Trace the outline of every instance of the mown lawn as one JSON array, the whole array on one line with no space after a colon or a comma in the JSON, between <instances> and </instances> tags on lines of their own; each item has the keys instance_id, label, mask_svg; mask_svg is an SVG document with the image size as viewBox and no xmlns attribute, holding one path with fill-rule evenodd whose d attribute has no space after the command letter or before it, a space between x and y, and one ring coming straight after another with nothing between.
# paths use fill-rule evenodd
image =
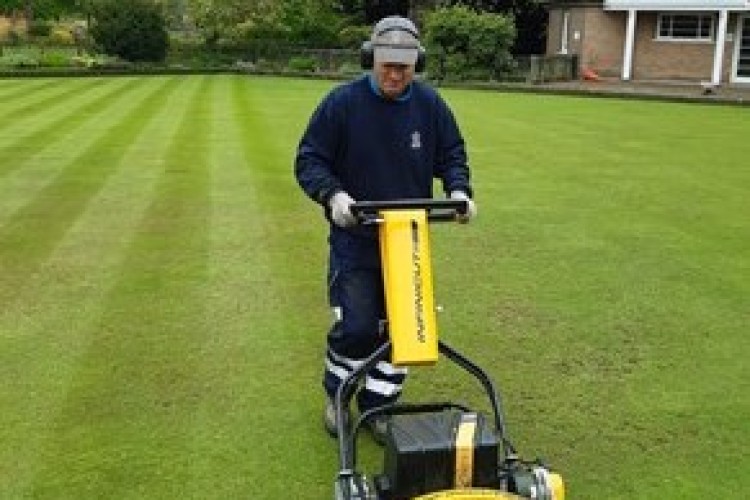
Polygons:
<instances>
[{"instance_id":1,"label":"mown lawn","mask_svg":"<svg viewBox=\"0 0 750 500\"><path fill-rule=\"evenodd\" d=\"M296 143L314 105L334 83L234 76L0 80L0 396L0 498L178 498L331 499L337 449L321 428L320 364L328 318L324 290L325 228L317 208L298 191L291 170ZM732 107L445 90L467 137L481 215L470 226L441 225L433 230L433 251L442 338L486 367L502 389L512 438L525 456L545 456L567 479L570 499L662 499L735 498L749 487L750 395L750 150L747 109ZM409 399L454 399L484 406L478 386L442 362L436 367L415 371L406 391ZM378 467L378 449L365 437L361 461L372 472Z\"/></svg>"}]
</instances>

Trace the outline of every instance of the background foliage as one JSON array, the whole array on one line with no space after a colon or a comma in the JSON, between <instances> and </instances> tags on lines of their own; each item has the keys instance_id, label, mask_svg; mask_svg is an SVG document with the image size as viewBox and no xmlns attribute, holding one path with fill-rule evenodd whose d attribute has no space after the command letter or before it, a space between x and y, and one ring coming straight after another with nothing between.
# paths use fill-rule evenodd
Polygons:
<instances>
[{"instance_id":1,"label":"background foliage","mask_svg":"<svg viewBox=\"0 0 750 500\"><path fill-rule=\"evenodd\" d=\"M455 6L436 10L427 17L426 39L429 47L433 49L437 56L431 64L433 69L441 77L476 79L496 78L509 66L511 59L510 50L515 34L515 29L511 18L498 14L483 14L463 6Z\"/></svg>"},{"instance_id":2,"label":"background foliage","mask_svg":"<svg viewBox=\"0 0 750 500\"><path fill-rule=\"evenodd\" d=\"M95 21L91 29L92 37L107 55L115 55L131 62L140 62L144 61L155 62L163 61L166 57L168 45L168 36L166 28L165 19L160 6L146 0L110 0L99 5L95 11Z\"/></svg>"},{"instance_id":3,"label":"background foliage","mask_svg":"<svg viewBox=\"0 0 750 500\"><path fill-rule=\"evenodd\" d=\"M13 20L10 31L0 32L0 43L56 45L75 45L81 51L96 57L95 49L104 50L106 54L134 61L163 61L165 46L163 25L169 34L170 62L191 66L201 60L206 68L249 61L254 65L262 65L271 60L311 57L305 49L341 49L356 51L371 32L372 24L383 16L397 14L412 17L422 32L423 41L431 55L430 73L442 77L469 79L497 79L507 72L511 55L543 52L546 14L539 0L455 1L451 0L146 0L115 2L108 0L0 0L0 11ZM312 68L331 67L331 61L300 65L298 58L294 66ZM113 12L112 2L120 5L119 14L102 19L105 13ZM140 12L131 15L125 12L133 7ZM189 60L180 60L187 53Z\"/></svg>"}]
</instances>

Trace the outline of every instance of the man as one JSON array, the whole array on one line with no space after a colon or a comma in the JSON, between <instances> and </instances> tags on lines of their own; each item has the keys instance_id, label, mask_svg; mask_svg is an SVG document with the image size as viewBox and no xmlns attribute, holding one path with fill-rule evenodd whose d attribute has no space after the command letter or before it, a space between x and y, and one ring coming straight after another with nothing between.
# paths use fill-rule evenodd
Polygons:
<instances>
[{"instance_id":1,"label":"man","mask_svg":"<svg viewBox=\"0 0 750 500\"><path fill-rule=\"evenodd\" d=\"M451 111L435 91L423 83L414 80L416 70L424 66L424 50L420 45L416 26L406 18L393 16L382 19L375 25L371 39L362 48L363 66L371 72L330 92L317 107L299 144L295 168L296 179L307 195L323 206L330 225L330 248L328 277L329 299L334 315L334 322L328 334L323 384L327 397L324 415L324 427L334 437L337 433L333 398L340 383L385 341L383 322L385 310L377 230L370 226L357 226L350 209L355 200L377 201L431 197L433 177L441 178L444 191L452 198L467 200L470 207L464 222L475 214L464 142ZM394 402L399 396L407 371L383 361L368 373L356 397L359 411ZM383 417L366 422L376 441L382 443L387 427Z\"/></svg>"}]
</instances>

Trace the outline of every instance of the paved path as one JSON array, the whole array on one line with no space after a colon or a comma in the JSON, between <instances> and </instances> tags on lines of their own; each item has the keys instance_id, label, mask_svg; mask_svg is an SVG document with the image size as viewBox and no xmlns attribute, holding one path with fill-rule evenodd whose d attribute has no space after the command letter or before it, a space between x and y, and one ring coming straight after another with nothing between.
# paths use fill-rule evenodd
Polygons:
<instances>
[{"instance_id":1,"label":"paved path","mask_svg":"<svg viewBox=\"0 0 750 500\"><path fill-rule=\"evenodd\" d=\"M618 80L556 82L533 85L541 89L563 93L588 94L613 96L650 98L659 99L730 103L746 105L750 105L750 85L726 85L715 88L706 88L699 82L664 82L642 81L623 82Z\"/></svg>"}]
</instances>

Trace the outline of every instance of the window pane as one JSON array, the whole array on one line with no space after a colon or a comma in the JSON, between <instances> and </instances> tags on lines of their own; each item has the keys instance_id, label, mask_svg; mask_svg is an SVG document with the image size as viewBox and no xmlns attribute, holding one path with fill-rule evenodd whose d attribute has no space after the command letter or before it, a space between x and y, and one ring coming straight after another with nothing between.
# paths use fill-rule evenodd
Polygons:
<instances>
[{"instance_id":1,"label":"window pane","mask_svg":"<svg viewBox=\"0 0 750 500\"><path fill-rule=\"evenodd\" d=\"M659 37L669 37L671 33L671 26L672 16L666 15L659 15Z\"/></svg>"},{"instance_id":2,"label":"window pane","mask_svg":"<svg viewBox=\"0 0 750 500\"><path fill-rule=\"evenodd\" d=\"M713 19L713 15L701 14L664 14L659 17L659 36L665 38L672 38L684 40L691 39L711 39L712 35Z\"/></svg>"}]
</instances>

